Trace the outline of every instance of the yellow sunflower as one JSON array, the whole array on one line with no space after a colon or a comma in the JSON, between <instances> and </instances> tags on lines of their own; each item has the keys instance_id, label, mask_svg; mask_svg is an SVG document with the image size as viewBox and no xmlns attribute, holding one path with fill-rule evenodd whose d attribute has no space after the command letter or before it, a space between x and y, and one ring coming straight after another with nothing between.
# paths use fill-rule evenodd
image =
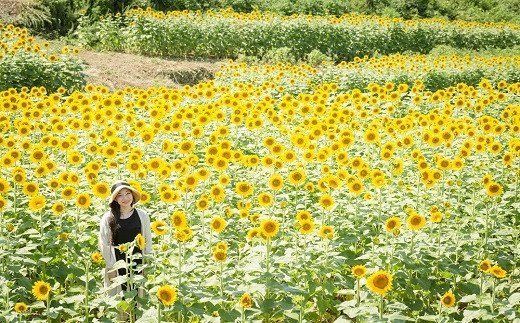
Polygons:
<instances>
[{"instance_id":1,"label":"yellow sunflower","mask_svg":"<svg viewBox=\"0 0 520 323\"><path fill-rule=\"evenodd\" d=\"M144 250L146 243L146 241L144 237L140 232L135 238L136 243L138 247L140 250Z\"/></svg>"},{"instance_id":2,"label":"yellow sunflower","mask_svg":"<svg viewBox=\"0 0 520 323\"><path fill-rule=\"evenodd\" d=\"M246 308L251 308L253 303L252 299L250 295L251 294L245 293L241 296L239 303L241 307Z\"/></svg>"},{"instance_id":3,"label":"yellow sunflower","mask_svg":"<svg viewBox=\"0 0 520 323\"><path fill-rule=\"evenodd\" d=\"M277 174L273 174L269 179L269 187L274 190L278 191L282 189L284 184L282 175Z\"/></svg>"},{"instance_id":4,"label":"yellow sunflower","mask_svg":"<svg viewBox=\"0 0 520 323\"><path fill-rule=\"evenodd\" d=\"M98 182L92 186L92 190L94 195L100 198L107 198L110 194L110 189L108 184L104 182Z\"/></svg>"},{"instance_id":5,"label":"yellow sunflower","mask_svg":"<svg viewBox=\"0 0 520 323\"><path fill-rule=\"evenodd\" d=\"M273 238L278 233L280 224L274 219L264 219L260 224L260 229L262 234L267 238Z\"/></svg>"},{"instance_id":6,"label":"yellow sunflower","mask_svg":"<svg viewBox=\"0 0 520 323\"><path fill-rule=\"evenodd\" d=\"M255 238L260 236L261 232L260 228L256 228L256 227L248 230L246 238L249 241Z\"/></svg>"},{"instance_id":7,"label":"yellow sunflower","mask_svg":"<svg viewBox=\"0 0 520 323\"><path fill-rule=\"evenodd\" d=\"M446 307L451 307L455 305L455 301L456 301L455 297L451 290L447 292L441 297L441 304Z\"/></svg>"},{"instance_id":8,"label":"yellow sunflower","mask_svg":"<svg viewBox=\"0 0 520 323\"><path fill-rule=\"evenodd\" d=\"M379 270L374 273L368 277L367 282L367 286L371 291L375 293L383 296L392 288L392 284L393 276L389 273L383 270Z\"/></svg>"},{"instance_id":9,"label":"yellow sunflower","mask_svg":"<svg viewBox=\"0 0 520 323\"><path fill-rule=\"evenodd\" d=\"M289 182L293 185L298 186L304 183L304 182L306 178L306 174L304 170L300 168L293 171L289 174Z\"/></svg>"},{"instance_id":10,"label":"yellow sunflower","mask_svg":"<svg viewBox=\"0 0 520 323\"><path fill-rule=\"evenodd\" d=\"M37 281L33 286L32 288L32 292L36 299L41 300L46 300L48 299L51 288L49 283L42 281Z\"/></svg>"},{"instance_id":11,"label":"yellow sunflower","mask_svg":"<svg viewBox=\"0 0 520 323\"><path fill-rule=\"evenodd\" d=\"M7 204L7 200L5 200L1 195L0 197L0 211L1 211L5 208Z\"/></svg>"},{"instance_id":12,"label":"yellow sunflower","mask_svg":"<svg viewBox=\"0 0 520 323\"><path fill-rule=\"evenodd\" d=\"M8 181L2 178L0 178L0 194L4 194L8 193L11 187Z\"/></svg>"},{"instance_id":13,"label":"yellow sunflower","mask_svg":"<svg viewBox=\"0 0 520 323\"><path fill-rule=\"evenodd\" d=\"M28 196L33 196L38 194L39 193L39 189L38 184L37 184L33 182L25 182L23 185L22 191Z\"/></svg>"},{"instance_id":14,"label":"yellow sunflower","mask_svg":"<svg viewBox=\"0 0 520 323\"><path fill-rule=\"evenodd\" d=\"M331 195L327 194L325 194L319 197L319 203L325 210L329 210L333 208L334 204L334 199Z\"/></svg>"},{"instance_id":15,"label":"yellow sunflower","mask_svg":"<svg viewBox=\"0 0 520 323\"><path fill-rule=\"evenodd\" d=\"M360 180L356 179L354 180L348 184L348 188L350 192L357 196L361 194L364 190L364 186L362 182Z\"/></svg>"},{"instance_id":16,"label":"yellow sunflower","mask_svg":"<svg viewBox=\"0 0 520 323\"><path fill-rule=\"evenodd\" d=\"M307 210L300 210L296 215L296 217L297 221L301 223L302 222L312 220L312 216L310 212Z\"/></svg>"},{"instance_id":17,"label":"yellow sunflower","mask_svg":"<svg viewBox=\"0 0 520 323\"><path fill-rule=\"evenodd\" d=\"M228 248L228 246L227 242L223 241L219 241L214 247L214 251L219 250L221 250L227 252Z\"/></svg>"},{"instance_id":18,"label":"yellow sunflower","mask_svg":"<svg viewBox=\"0 0 520 323\"><path fill-rule=\"evenodd\" d=\"M334 236L334 229L333 227L328 225L325 225L321 227L319 232L319 236L324 239L332 239Z\"/></svg>"},{"instance_id":19,"label":"yellow sunflower","mask_svg":"<svg viewBox=\"0 0 520 323\"><path fill-rule=\"evenodd\" d=\"M19 313L23 313L27 311L28 307L25 302L19 302L15 304L14 308L15 312Z\"/></svg>"},{"instance_id":20,"label":"yellow sunflower","mask_svg":"<svg viewBox=\"0 0 520 323\"><path fill-rule=\"evenodd\" d=\"M212 199L216 202L222 202L226 196L224 188L220 185L215 185L211 187L210 191L210 195Z\"/></svg>"},{"instance_id":21,"label":"yellow sunflower","mask_svg":"<svg viewBox=\"0 0 520 323\"><path fill-rule=\"evenodd\" d=\"M191 228L189 227L186 227L182 228L176 228L175 235L175 237L178 241L183 242L189 241L192 237L193 236L193 232Z\"/></svg>"},{"instance_id":22,"label":"yellow sunflower","mask_svg":"<svg viewBox=\"0 0 520 323\"><path fill-rule=\"evenodd\" d=\"M236 193L242 197L246 197L250 196L253 192L253 187L250 183L241 181L236 184L235 189Z\"/></svg>"},{"instance_id":23,"label":"yellow sunflower","mask_svg":"<svg viewBox=\"0 0 520 323\"><path fill-rule=\"evenodd\" d=\"M501 185L499 183L493 182L491 182L486 185L486 191L487 195L491 197L495 197L500 195L503 193L503 189Z\"/></svg>"},{"instance_id":24,"label":"yellow sunflower","mask_svg":"<svg viewBox=\"0 0 520 323\"><path fill-rule=\"evenodd\" d=\"M489 270L489 274L490 273L497 278L503 278L506 276L506 272L504 269L497 265L493 265Z\"/></svg>"},{"instance_id":25,"label":"yellow sunflower","mask_svg":"<svg viewBox=\"0 0 520 323\"><path fill-rule=\"evenodd\" d=\"M408 216L407 221L407 225L409 229L414 230L419 230L425 226L426 222L426 221L425 217L415 212L412 213L412 214Z\"/></svg>"},{"instance_id":26,"label":"yellow sunflower","mask_svg":"<svg viewBox=\"0 0 520 323\"><path fill-rule=\"evenodd\" d=\"M174 226L177 229L181 229L187 227L187 220L186 215L183 211L179 210L175 211L174 211L172 215L170 217L171 222Z\"/></svg>"},{"instance_id":27,"label":"yellow sunflower","mask_svg":"<svg viewBox=\"0 0 520 323\"><path fill-rule=\"evenodd\" d=\"M86 209L88 209L89 208L91 204L91 200L90 195L85 193L80 193L76 198L76 205L81 208Z\"/></svg>"},{"instance_id":28,"label":"yellow sunflower","mask_svg":"<svg viewBox=\"0 0 520 323\"><path fill-rule=\"evenodd\" d=\"M387 232L394 232L394 230L399 230L401 227L401 221L399 217L395 216L387 219L385 223L385 228Z\"/></svg>"},{"instance_id":29,"label":"yellow sunflower","mask_svg":"<svg viewBox=\"0 0 520 323\"><path fill-rule=\"evenodd\" d=\"M221 217L217 216L212 219L210 225L212 230L216 232L216 233L220 233L224 230L227 225L227 223L225 219Z\"/></svg>"},{"instance_id":30,"label":"yellow sunflower","mask_svg":"<svg viewBox=\"0 0 520 323\"><path fill-rule=\"evenodd\" d=\"M437 211L436 212L432 212L430 217L430 221L434 223L438 223L442 221L443 216L441 212Z\"/></svg>"},{"instance_id":31,"label":"yellow sunflower","mask_svg":"<svg viewBox=\"0 0 520 323\"><path fill-rule=\"evenodd\" d=\"M44 196L40 195L38 195L31 197L31 199L29 201L29 209L32 211L38 211L44 208L46 204L46 200Z\"/></svg>"},{"instance_id":32,"label":"yellow sunflower","mask_svg":"<svg viewBox=\"0 0 520 323\"><path fill-rule=\"evenodd\" d=\"M60 202L56 202L51 206L53 214L58 215L62 213L65 209L65 205L62 203Z\"/></svg>"},{"instance_id":33,"label":"yellow sunflower","mask_svg":"<svg viewBox=\"0 0 520 323\"><path fill-rule=\"evenodd\" d=\"M358 279L364 277L366 274L366 267L363 265L357 265L353 267L351 271L354 276Z\"/></svg>"},{"instance_id":34,"label":"yellow sunflower","mask_svg":"<svg viewBox=\"0 0 520 323\"><path fill-rule=\"evenodd\" d=\"M213 257L215 261L220 262L224 262L227 258L227 252L219 249L218 249L213 252Z\"/></svg>"},{"instance_id":35,"label":"yellow sunflower","mask_svg":"<svg viewBox=\"0 0 520 323\"><path fill-rule=\"evenodd\" d=\"M170 285L164 285L160 287L159 287L156 294L158 298L162 303L165 306L170 306L174 304L177 299L177 293L175 289L175 288Z\"/></svg>"},{"instance_id":36,"label":"yellow sunflower","mask_svg":"<svg viewBox=\"0 0 520 323\"><path fill-rule=\"evenodd\" d=\"M491 260L487 259L484 259L486 260L482 260L479 264L478 267L480 271L487 273L489 272L492 266L492 264Z\"/></svg>"},{"instance_id":37,"label":"yellow sunflower","mask_svg":"<svg viewBox=\"0 0 520 323\"><path fill-rule=\"evenodd\" d=\"M196 202L196 204L197 210L202 211L206 210L209 206L209 202L208 197L204 195L205 196L201 196Z\"/></svg>"},{"instance_id":38,"label":"yellow sunflower","mask_svg":"<svg viewBox=\"0 0 520 323\"><path fill-rule=\"evenodd\" d=\"M100 252L95 252L91 254L91 258L94 263L99 264L100 264L103 259L103 258Z\"/></svg>"},{"instance_id":39,"label":"yellow sunflower","mask_svg":"<svg viewBox=\"0 0 520 323\"><path fill-rule=\"evenodd\" d=\"M167 231L166 222L162 220L156 220L151 223L151 229L153 230L156 235L164 235Z\"/></svg>"},{"instance_id":40,"label":"yellow sunflower","mask_svg":"<svg viewBox=\"0 0 520 323\"><path fill-rule=\"evenodd\" d=\"M258 195L257 199L260 206L265 207L269 206L273 204L273 197L270 193L264 192L263 192Z\"/></svg>"},{"instance_id":41,"label":"yellow sunflower","mask_svg":"<svg viewBox=\"0 0 520 323\"><path fill-rule=\"evenodd\" d=\"M307 220L305 221L299 222L299 227L300 225L299 232L302 234L310 234L314 231L315 225L313 221L311 220Z\"/></svg>"}]
</instances>

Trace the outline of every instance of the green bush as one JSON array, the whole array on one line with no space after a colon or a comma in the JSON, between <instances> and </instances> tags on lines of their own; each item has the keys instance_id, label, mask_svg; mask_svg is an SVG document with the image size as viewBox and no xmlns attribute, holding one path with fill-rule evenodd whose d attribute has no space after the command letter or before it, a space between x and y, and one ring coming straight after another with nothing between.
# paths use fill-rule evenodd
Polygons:
<instances>
[{"instance_id":1,"label":"green bush","mask_svg":"<svg viewBox=\"0 0 520 323\"><path fill-rule=\"evenodd\" d=\"M20 51L12 55L7 55L0 59L0 91L11 88L32 87L38 87L43 86L49 91L56 91L58 88L63 87L70 91L82 88L85 84L85 80L83 71L84 67L78 60L68 57L63 60L51 61L37 54Z\"/></svg>"},{"instance_id":2,"label":"green bush","mask_svg":"<svg viewBox=\"0 0 520 323\"><path fill-rule=\"evenodd\" d=\"M437 46L444 45L459 49L477 50L491 48L506 48L520 45L520 30L507 27L503 25L489 26L480 25L463 27L458 24L426 20L414 21L411 25L389 20L384 24L371 17L366 17L366 21L352 24L345 20L339 23L333 23L327 19L298 16L289 18L273 15L268 19L238 19L217 13L201 14L190 13L169 18L161 19L145 16L133 15L120 21L117 17L107 17L94 24L80 25L76 34L80 40L90 38L97 41L87 41L90 46L106 49L122 50L156 56L179 57L236 58L239 54L261 57L271 50L284 47L289 48L297 60L302 60L315 49L338 61L348 60L377 52L383 55L408 51L422 53L427 53Z\"/></svg>"},{"instance_id":3,"label":"green bush","mask_svg":"<svg viewBox=\"0 0 520 323\"><path fill-rule=\"evenodd\" d=\"M307 56L307 61L310 65L315 66L317 66L325 63L332 62L332 58L322 53L318 50L314 49Z\"/></svg>"},{"instance_id":4,"label":"green bush","mask_svg":"<svg viewBox=\"0 0 520 323\"><path fill-rule=\"evenodd\" d=\"M282 47L280 48L276 48L268 50L264 56L264 61L269 62L274 64L279 63L287 63L292 64L296 63L296 59L295 57L292 53L291 48L287 47Z\"/></svg>"},{"instance_id":5,"label":"green bush","mask_svg":"<svg viewBox=\"0 0 520 323\"><path fill-rule=\"evenodd\" d=\"M119 31L126 25L123 21L123 17L119 15L102 19L95 23L92 23L88 17L83 17L78 20L79 25L78 27L81 32L74 33L75 38L76 36L75 42L82 46L91 47L95 47L100 50L111 50L116 51L123 50L124 46L124 41L122 33Z\"/></svg>"},{"instance_id":6,"label":"green bush","mask_svg":"<svg viewBox=\"0 0 520 323\"><path fill-rule=\"evenodd\" d=\"M455 85L459 83L463 83L474 86L478 84L482 78L484 78L486 75L485 71L481 69L474 69L476 70L471 70L453 73L454 72L440 71L432 71L428 72L424 78L424 84L426 89L432 91L439 89L444 88Z\"/></svg>"}]
</instances>

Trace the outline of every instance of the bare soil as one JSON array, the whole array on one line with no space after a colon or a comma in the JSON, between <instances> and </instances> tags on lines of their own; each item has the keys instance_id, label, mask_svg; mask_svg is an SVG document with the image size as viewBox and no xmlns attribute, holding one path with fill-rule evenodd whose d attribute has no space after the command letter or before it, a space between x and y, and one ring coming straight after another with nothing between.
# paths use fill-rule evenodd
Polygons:
<instances>
[{"instance_id":1,"label":"bare soil","mask_svg":"<svg viewBox=\"0 0 520 323\"><path fill-rule=\"evenodd\" d=\"M85 72L87 77L87 82L95 84L101 84L113 89L117 89L127 87L140 87L161 86L176 87L188 84L192 85L208 79L212 79L214 74L224 63L223 61L215 61L205 60L201 61L189 60L170 60L124 53L110 52L97 52L84 50L79 53L79 58L83 59L87 65Z\"/></svg>"},{"instance_id":2,"label":"bare soil","mask_svg":"<svg viewBox=\"0 0 520 323\"><path fill-rule=\"evenodd\" d=\"M86 81L90 83L104 85L112 89L118 89L126 87L140 87L161 86L176 87L188 84L192 85L208 79L212 79L214 74L226 62L217 60L174 60L115 52L99 52L81 49L78 55L86 64ZM0 0L0 22L13 22L23 11L25 6L29 6L35 0ZM49 40L51 48L58 50L67 43L59 39ZM43 41L40 36L35 37Z\"/></svg>"},{"instance_id":3,"label":"bare soil","mask_svg":"<svg viewBox=\"0 0 520 323\"><path fill-rule=\"evenodd\" d=\"M0 21L3 21L8 23L12 21L16 16L20 14L23 9L24 5L30 1L22 0L0 0Z\"/></svg>"}]
</instances>

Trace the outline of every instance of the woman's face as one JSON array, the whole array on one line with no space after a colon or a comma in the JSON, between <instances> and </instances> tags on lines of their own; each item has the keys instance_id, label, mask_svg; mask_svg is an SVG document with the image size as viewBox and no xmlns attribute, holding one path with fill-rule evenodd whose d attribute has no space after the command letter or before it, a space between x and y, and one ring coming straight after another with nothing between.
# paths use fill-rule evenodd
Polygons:
<instances>
[{"instance_id":1,"label":"woman's face","mask_svg":"<svg viewBox=\"0 0 520 323\"><path fill-rule=\"evenodd\" d=\"M133 201L133 197L132 193L129 189L125 188L122 188L118 193L115 198L116 202L118 202L120 206L120 207L125 208L131 207Z\"/></svg>"}]
</instances>

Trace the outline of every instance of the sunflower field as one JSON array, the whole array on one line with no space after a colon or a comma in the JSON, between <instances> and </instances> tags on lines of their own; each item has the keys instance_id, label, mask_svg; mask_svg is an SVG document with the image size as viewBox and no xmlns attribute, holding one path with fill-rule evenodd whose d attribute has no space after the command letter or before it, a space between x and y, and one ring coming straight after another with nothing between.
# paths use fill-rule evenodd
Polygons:
<instances>
[{"instance_id":1,"label":"sunflower field","mask_svg":"<svg viewBox=\"0 0 520 323\"><path fill-rule=\"evenodd\" d=\"M336 64L248 64L231 61L210 79L191 86L110 89L102 85L77 83L48 88L14 83L0 93L0 317L7 322L114 322L121 311L130 311L130 322L383 322L520 321L520 198L520 85L517 55L438 55L402 53L385 56L361 57ZM111 183L123 178L142 193L137 207L145 210L152 220L152 253L143 257L143 273L117 278L112 286L125 283L144 289L144 297L134 290L109 298L103 285L104 261L97 244L101 217L107 210ZM410 28L441 33L460 27L475 35L492 27L494 37L482 36L482 42L518 41L518 25L498 32L496 26L428 21L402 21ZM200 13L180 12L148 17L149 11L138 11L139 16L129 28L139 28L140 19L171 19L179 15L182 22L198 25L197 19L219 21L213 12L200 19ZM2 33L32 40L25 31L6 26ZM60 59L75 65L74 49L68 49ZM144 248L143 236L120 248ZM15 48L29 51L30 44L21 43ZM156 53L143 45L142 52Z\"/></svg>"}]
</instances>

